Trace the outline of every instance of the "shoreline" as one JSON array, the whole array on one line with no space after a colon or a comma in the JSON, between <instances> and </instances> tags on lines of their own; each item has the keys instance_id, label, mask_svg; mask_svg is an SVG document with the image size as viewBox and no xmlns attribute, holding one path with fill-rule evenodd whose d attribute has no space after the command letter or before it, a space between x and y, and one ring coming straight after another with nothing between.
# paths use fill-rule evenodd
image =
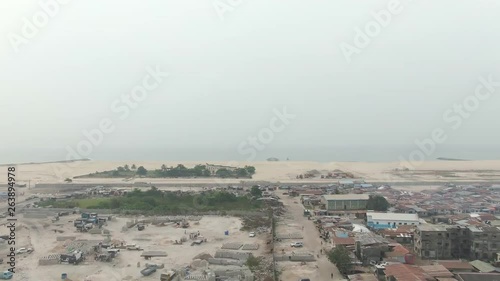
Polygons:
<instances>
[{"instance_id":1,"label":"shoreline","mask_svg":"<svg viewBox=\"0 0 500 281\"><path fill-rule=\"evenodd\" d=\"M330 162L326 163L309 161L283 161L223 162L219 161L209 162L210 164L240 167L247 165L256 167L256 172L252 179L195 178L156 178L150 179L136 177L127 182L122 178L83 178L73 179L73 177L93 173L97 171L113 170L119 166L130 165L143 166L147 169L158 169L163 164L171 167L181 163L187 167L205 163L201 161L187 161L183 162L171 161L99 161L90 160L66 163L57 162L37 164L25 164L17 165L17 182L21 184L31 182L32 187L36 183L63 183L66 178L72 178L74 183L113 183L118 184L138 182L147 182L173 184L206 183L218 183L223 184L227 183L254 182L292 183L296 184L319 183L327 184L340 180L333 178L326 179L314 178L297 179L296 176L315 170L323 175L336 170L353 174L355 178L364 180L370 183L433 183L460 182L469 183L490 182L495 183L500 182L500 160L464 161L432 161L422 162L412 170L401 170L401 162ZM6 179L0 177L0 183L4 183Z\"/></svg>"}]
</instances>

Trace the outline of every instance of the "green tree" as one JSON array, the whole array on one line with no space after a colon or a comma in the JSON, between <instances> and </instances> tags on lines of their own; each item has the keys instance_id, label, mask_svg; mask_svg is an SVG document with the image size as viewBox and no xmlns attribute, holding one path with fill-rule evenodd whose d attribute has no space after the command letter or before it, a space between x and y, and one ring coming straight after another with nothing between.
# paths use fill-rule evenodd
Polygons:
<instances>
[{"instance_id":1,"label":"green tree","mask_svg":"<svg viewBox=\"0 0 500 281\"><path fill-rule=\"evenodd\" d=\"M389 202L385 199L385 197L378 195L370 195L367 204L367 208L368 210L381 211L387 211L390 206Z\"/></svg>"},{"instance_id":2,"label":"green tree","mask_svg":"<svg viewBox=\"0 0 500 281\"><path fill-rule=\"evenodd\" d=\"M131 168L132 170L136 170L137 168L135 164L132 164Z\"/></svg>"},{"instance_id":3,"label":"green tree","mask_svg":"<svg viewBox=\"0 0 500 281\"><path fill-rule=\"evenodd\" d=\"M72 179L68 178L67 178L63 181L70 183L72 182Z\"/></svg>"},{"instance_id":4,"label":"green tree","mask_svg":"<svg viewBox=\"0 0 500 281\"><path fill-rule=\"evenodd\" d=\"M147 170L142 166L141 166L137 168L137 172L136 173L141 176L145 176L147 174Z\"/></svg>"},{"instance_id":5,"label":"green tree","mask_svg":"<svg viewBox=\"0 0 500 281\"><path fill-rule=\"evenodd\" d=\"M243 169L247 170L248 173L251 177L254 173L255 174L256 169L254 168L256 167L250 166L245 166L245 168Z\"/></svg>"},{"instance_id":6,"label":"green tree","mask_svg":"<svg viewBox=\"0 0 500 281\"><path fill-rule=\"evenodd\" d=\"M231 172L229 170L222 168L224 169L221 169L217 170L216 175L218 177L224 178L228 178L231 177Z\"/></svg>"},{"instance_id":7,"label":"green tree","mask_svg":"<svg viewBox=\"0 0 500 281\"><path fill-rule=\"evenodd\" d=\"M124 172L125 170L125 168L121 166L120 165L117 169L118 172Z\"/></svg>"},{"instance_id":8,"label":"green tree","mask_svg":"<svg viewBox=\"0 0 500 281\"><path fill-rule=\"evenodd\" d=\"M236 176L239 177L248 177L248 171L246 169L242 168L237 168L235 171Z\"/></svg>"},{"instance_id":9,"label":"green tree","mask_svg":"<svg viewBox=\"0 0 500 281\"><path fill-rule=\"evenodd\" d=\"M246 263L246 264L248 267L252 272L258 269L260 265L261 260L259 258L255 257L252 255L250 255L247 260Z\"/></svg>"},{"instance_id":10,"label":"green tree","mask_svg":"<svg viewBox=\"0 0 500 281\"><path fill-rule=\"evenodd\" d=\"M350 272L353 267L349 254L348 250L343 246L336 246L334 249L329 252L328 253L328 257L329 261L336 265L336 266L341 273L345 275L350 273Z\"/></svg>"},{"instance_id":11,"label":"green tree","mask_svg":"<svg viewBox=\"0 0 500 281\"><path fill-rule=\"evenodd\" d=\"M130 171L130 168L128 164L127 163L124 167L125 172L126 171Z\"/></svg>"},{"instance_id":12,"label":"green tree","mask_svg":"<svg viewBox=\"0 0 500 281\"><path fill-rule=\"evenodd\" d=\"M262 197L262 192L258 186L253 186L250 191L250 193L252 196L259 197L259 198Z\"/></svg>"}]
</instances>

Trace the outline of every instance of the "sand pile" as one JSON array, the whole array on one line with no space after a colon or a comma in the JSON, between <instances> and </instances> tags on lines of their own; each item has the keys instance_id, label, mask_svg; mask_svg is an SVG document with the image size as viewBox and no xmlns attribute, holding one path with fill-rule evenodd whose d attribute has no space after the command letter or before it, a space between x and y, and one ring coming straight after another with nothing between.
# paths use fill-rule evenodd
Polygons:
<instances>
[{"instance_id":1,"label":"sand pile","mask_svg":"<svg viewBox=\"0 0 500 281\"><path fill-rule=\"evenodd\" d=\"M208 261L199 259L195 259L190 265L191 267L196 269L197 268L204 268L208 267Z\"/></svg>"},{"instance_id":2,"label":"sand pile","mask_svg":"<svg viewBox=\"0 0 500 281\"><path fill-rule=\"evenodd\" d=\"M213 256L208 253L204 252L205 253L201 253L197 255L192 259L194 260L198 260L196 259L203 260L207 260L211 258L213 258Z\"/></svg>"}]
</instances>

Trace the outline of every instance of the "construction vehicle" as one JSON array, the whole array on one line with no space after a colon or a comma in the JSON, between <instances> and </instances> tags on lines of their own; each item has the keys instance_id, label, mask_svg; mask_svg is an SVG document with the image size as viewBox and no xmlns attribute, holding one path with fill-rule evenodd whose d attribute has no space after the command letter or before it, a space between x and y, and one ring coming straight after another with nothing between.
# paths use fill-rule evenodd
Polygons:
<instances>
[{"instance_id":1,"label":"construction vehicle","mask_svg":"<svg viewBox=\"0 0 500 281\"><path fill-rule=\"evenodd\" d=\"M65 263L72 264L76 265L77 264L84 260L84 257L82 252L76 250L70 254L62 254L60 257L60 259L61 263Z\"/></svg>"},{"instance_id":2,"label":"construction vehicle","mask_svg":"<svg viewBox=\"0 0 500 281\"><path fill-rule=\"evenodd\" d=\"M89 223L93 223L97 224L98 220L98 216L97 213L82 213L81 216L82 220Z\"/></svg>"},{"instance_id":3,"label":"construction vehicle","mask_svg":"<svg viewBox=\"0 0 500 281\"><path fill-rule=\"evenodd\" d=\"M77 219L75 220L74 221L74 226L77 227L77 226L82 224L83 222L83 220L81 219Z\"/></svg>"},{"instance_id":4,"label":"construction vehicle","mask_svg":"<svg viewBox=\"0 0 500 281\"><path fill-rule=\"evenodd\" d=\"M76 225L77 231L83 232L87 232L91 229L93 228L93 224L91 223L83 224L83 223L81 224L77 226Z\"/></svg>"},{"instance_id":5,"label":"construction vehicle","mask_svg":"<svg viewBox=\"0 0 500 281\"><path fill-rule=\"evenodd\" d=\"M118 249L107 249L107 253L111 255L112 258L116 257L119 253L121 251Z\"/></svg>"},{"instance_id":6,"label":"construction vehicle","mask_svg":"<svg viewBox=\"0 0 500 281\"><path fill-rule=\"evenodd\" d=\"M0 279L5 280L12 279L13 275L13 273L9 271L5 271L1 273L0 274Z\"/></svg>"},{"instance_id":7,"label":"construction vehicle","mask_svg":"<svg viewBox=\"0 0 500 281\"><path fill-rule=\"evenodd\" d=\"M182 228L188 228L189 226L189 222L185 220L183 220L181 221L176 223L176 225Z\"/></svg>"},{"instance_id":8,"label":"construction vehicle","mask_svg":"<svg viewBox=\"0 0 500 281\"><path fill-rule=\"evenodd\" d=\"M173 271L169 271L165 273L162 273L160 277L160 281L172 281L176 276L176 272Z\"/></svg>"},{"instance_id":9,"label":"construction vehicle","mask_svg":"<svg viewBox=\"0 0 500 281\"><path fill-rule=\"evenodd\" d=\"M136 250L138 251L143 250L140 246L133 244L129 244L131 245L127 245L126 248L128 250Z\"/></svg>"},{"instance_id":10,"label":"construction vehicle","mask_svg":"<svg viewBox=\"0 0 500 281\"><path fill-rule=\"evenodd\" d=\"M112 256L109 254L98 254L97 256L96 254L95 260L103 262L110 262L112 260Z\"/></svg>"},{"instance_id":11,"label":"construction vehicle","mask_svg":"<svg viewBox=\"0 0 500 281\"><path fill-rule=\"evenodd\" d=\"M306 216L310 216L311 215L311 211L307 209L304 209L303 215Z\"/></svg>"},{"instance_id":12,"label":"construction vehicle","mask_svg":"<svg viewBox=\"0 0 500 281\"><path fill-rule=\"evenodd\" d=\"M157 268L154 266L152 267L148 267L142 270L141 271L140 273L144 276L148 276L155 272L156 272Z\"/></svg>"}]
</instances>

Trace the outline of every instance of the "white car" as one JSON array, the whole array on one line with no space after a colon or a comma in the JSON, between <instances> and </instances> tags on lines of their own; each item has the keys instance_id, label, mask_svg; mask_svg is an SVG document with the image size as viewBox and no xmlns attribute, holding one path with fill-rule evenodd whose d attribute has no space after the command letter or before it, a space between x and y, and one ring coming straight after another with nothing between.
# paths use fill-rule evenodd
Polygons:
<instances>
[{"instance_id":1,"label":"white car","mask_svg":"<svg viewBox=\"0 0 500 281\"><path fill-rule=\"evenodd\" d=\"M32 248L20 248L16 250L16 254L30 253L34 251L33 250Z\"/></svg>"},{"instance_id":2,"label":"white car","mask_svg":"<svg viewBox=\"0 0 500 281\"><path fill-rule=\"evenodd\" d=\"M249 235L249 237L255 237L256 236L255 232L250 232Z\"/></svg>"},{"instance_id":3,"label":"white car","mask_svg":"<svg viewBox=\"0 0 500 281\"><path fill-rule=\"evenodd\" d=\"M292 247L303 247L303 243L301 242L293 242L289 245Z\"/></svg>"}]
</instances>

